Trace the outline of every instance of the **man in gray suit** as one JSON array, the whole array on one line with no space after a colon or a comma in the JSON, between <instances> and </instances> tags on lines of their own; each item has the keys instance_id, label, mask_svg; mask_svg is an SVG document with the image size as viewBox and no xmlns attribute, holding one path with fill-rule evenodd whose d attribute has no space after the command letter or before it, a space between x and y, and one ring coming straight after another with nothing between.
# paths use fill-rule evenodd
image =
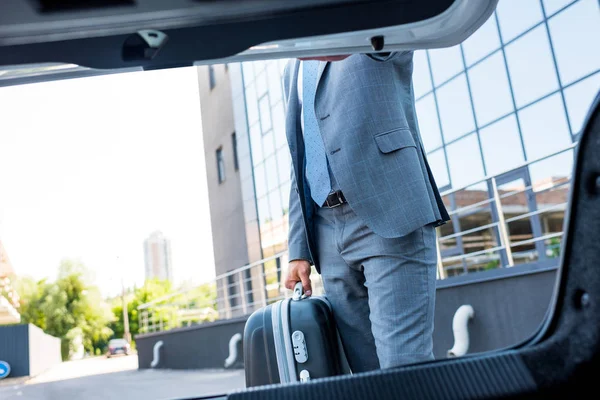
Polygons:
<instances>
[{"instance_id":1,"label":"man in gray suit","mask_svg":"<svg viewBox=\"0 0 600 400\"><path fill-rule=\"evenodd\" d=\"M413 52L404 52L316 58L290 61L285 72L284 85L287 109L286 130L292 161L291 189L289 211L289 269L286 285L290 290L300 280L307 295L311 295L310 270L313 264L322 277L326 294L332 305L340 335L353 373L433 359L432 342L437 257L435 228L449 219L426 159L418 128L412 84Z\"/></svg>"}]
</instances>

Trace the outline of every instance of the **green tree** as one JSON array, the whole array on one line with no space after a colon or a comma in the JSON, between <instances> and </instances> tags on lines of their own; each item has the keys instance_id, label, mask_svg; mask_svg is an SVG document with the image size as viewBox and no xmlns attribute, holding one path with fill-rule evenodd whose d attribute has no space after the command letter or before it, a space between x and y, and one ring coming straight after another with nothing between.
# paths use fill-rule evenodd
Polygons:
<instances>
[{"instance_id":1,"label":"green tree","mask_svg":"<svg viewBox=\"0 0 600 400\"><path fill-rule=\"evenodd\" d=\"M59 267L57 281L49 282L45 280L35 282L27 278L20 279L16 289L21 291L20 310L23 322L35 324L49 334L61 339L61 351L63 360L67 360L74 350L73 343L80 337L85 350L91 354L95 354L97 348L103 345L113 333L108 326L113 319L113 315L107 303L103 300L97 287L92 284L93 276L81 262L72 260L63 260Z\"/></svg>"},{"instance_id":2,"label":"green tree","mask_svg":"<svg viewBox=\"0 0 600 400\"><path fill-rule=\"evenodd\" d=\"M172 284L166 280L151 279L145 281L143 286L139 288L135 288L131 291L126 292L125 297L127 305L127 310L130 334L132 338L139 333L139 321L137 308L141 305L168 295L173 292ZM114 333L114 337L121 338L124 336L123 306L121 295L110 300L113 316L113 320L109 327ZM132 344L135 345L134 340Z\"/></svg>"},{"instance_id":3,"label":"green tree","mask_svg":"<svg viewBox=\"0 0 600 400\"><path fill-rule=\"evenodd\" d=\"M37 281L30 277L25 276L21 277L17 277L15 276L13 280L15 289L20 298L19 303L19 312L23 322L33 324L45 330L46 326L46 318L41 308L41 306L44 300L46 291L47 283L45 279Z\"/></svg>"},{"instance_id":4,"label":"green tree","mask_svg":"<svg viewBox=\"0 0 600 400\"><path fill-rule=\"evenodd\" d=\"M176 291L168 280L146 280L142 287L127 291L125 295L131 338L140 333L145 333L140 331L140 312L148 311L148 318L158 324L162 321L163 329L169 329L180 326L180 324L195 324L214 320L218 314L216 310L216 287L214 283L191 288L180 287ZM110 327L114 333L115 337L124 337L123 306L122 296L118 296L110 300L114 316L114 320ZM138 310L139 306L153 301L157 303L145 310ZM135 347L135 340L131 342Z\"/></svg>"}]
</instances>

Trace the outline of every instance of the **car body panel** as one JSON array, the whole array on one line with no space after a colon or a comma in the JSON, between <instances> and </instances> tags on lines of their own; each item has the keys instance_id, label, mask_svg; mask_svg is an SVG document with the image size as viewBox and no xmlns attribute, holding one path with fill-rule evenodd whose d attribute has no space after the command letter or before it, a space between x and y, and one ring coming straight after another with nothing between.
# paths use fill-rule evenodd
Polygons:
<instances>
[{"instance_id":1,"label":"car body panel","mask_svg":"<svg viewBox=\"0 0 600 400\"><path fill-rule=\"evenodd\" d=\"M340 54L380 52L449 47L464 41L488 19L495 9L498 0L377 0L243 1L172 1L168 2L137 0L131 8L124 5L128 1L118 1L119 7L80 9L56 8L46 12L39 10L43 3L73 4L69 1L29 1L7 0L0 4L0 86L47 80L141 70L219 63Z\"/></svg>"}]
</instances>

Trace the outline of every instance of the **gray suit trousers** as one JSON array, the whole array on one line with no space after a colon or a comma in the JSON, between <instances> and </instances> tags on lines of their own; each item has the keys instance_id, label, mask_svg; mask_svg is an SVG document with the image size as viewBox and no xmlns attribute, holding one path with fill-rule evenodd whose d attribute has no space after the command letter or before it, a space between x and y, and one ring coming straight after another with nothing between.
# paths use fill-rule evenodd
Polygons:
<instances>
[{"instance_id":1,"label":"gray suit trousers","mask_svg":"<svg viewBox=\"0 0 600 400\"><path fill-rule=\"evenodd\" d=\"M433 359L433 335L437 253L435 242L435 227L427 225L399 238L384 238L373 233L352 210L348 204L335 208L318 208L315 218L315 229L319 260L326 297L331 301L340 334L352 372L362 372L379 368L388 368L420 361Z\"/></svg>"}]
</instances>

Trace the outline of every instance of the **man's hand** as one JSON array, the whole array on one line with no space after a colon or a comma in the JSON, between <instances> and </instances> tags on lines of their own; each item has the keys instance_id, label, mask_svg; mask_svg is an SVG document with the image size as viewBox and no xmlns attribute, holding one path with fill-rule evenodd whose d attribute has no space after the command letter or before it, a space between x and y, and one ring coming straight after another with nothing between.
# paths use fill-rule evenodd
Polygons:
<instances>
[{"instance_id":1,"label":"man's hand","mask_svg":"<svg viewBox=\"0 0 600 400\"><path fill-rule=\"evenodd\" d=\"M310 280L311 267L309 262L305 260L294 260L289 263L288 274L285 284L286 288L293 290L297 282L302 282L304 293L306 296L310 296L312 293L311 281Z\"/></svg>"},{"instance_id":2,"label":"man's hand","mask_svg":"<svg viewBox=\"0 0 600 400\"><path fill-rule=\"evenodd\" d=\"M300 58L298 59L304 61L309 60L315 60L329 62L341 61L349 57L351 55L341 55L337 56L330 56L314 57Z\"/></svg>"}]
</instances>

